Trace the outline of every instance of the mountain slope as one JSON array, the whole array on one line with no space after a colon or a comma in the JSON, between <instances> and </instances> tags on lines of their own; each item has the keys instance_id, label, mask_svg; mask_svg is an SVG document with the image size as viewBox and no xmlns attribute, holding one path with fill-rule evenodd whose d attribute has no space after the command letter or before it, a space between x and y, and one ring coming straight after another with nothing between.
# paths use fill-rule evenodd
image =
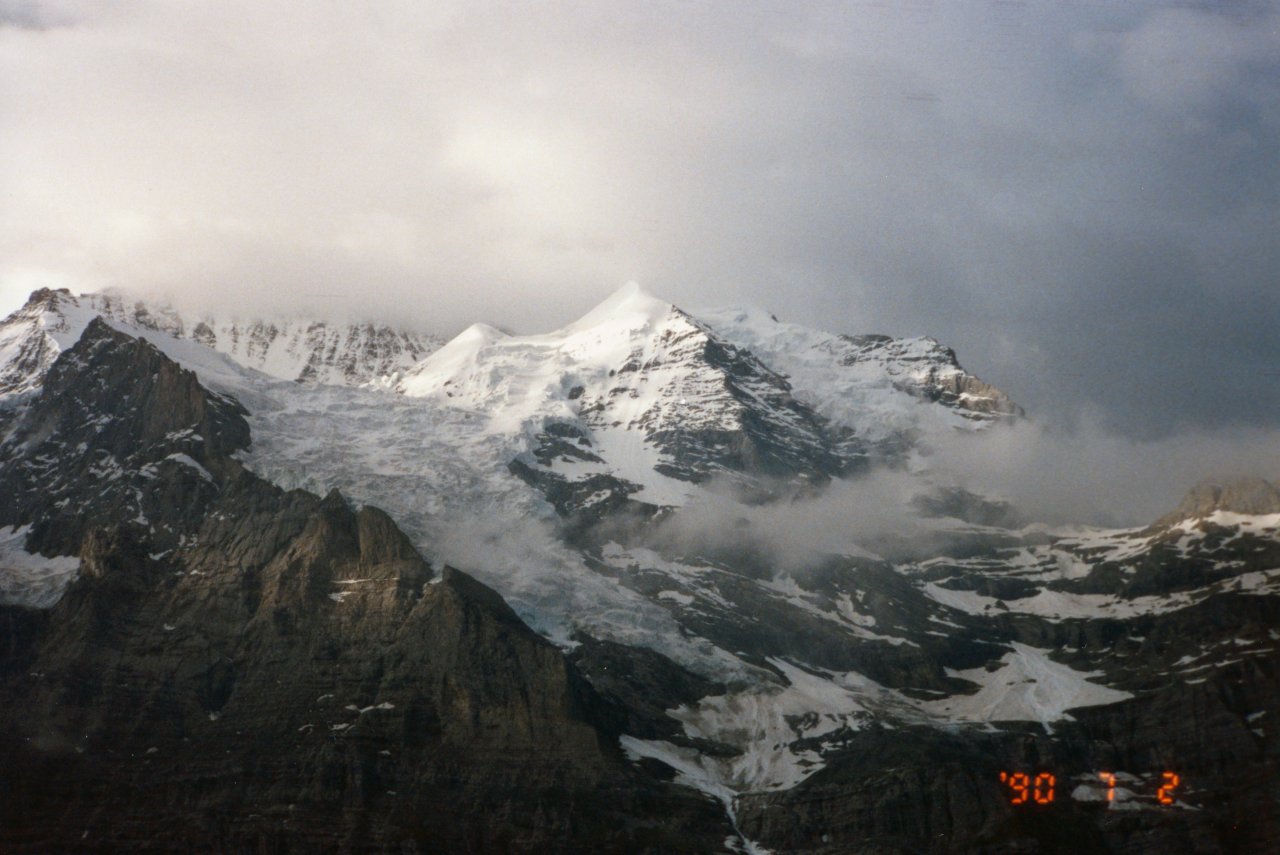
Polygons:
<instances>
[{"instance_id":1,"label":"mountain slope","mask_svg":"<svg viewBox=\"0 0 1280 855\"><path fill-rule=\"evenodd\" d=\"M421 554L468 571L503 595L518 617L571 655L596 727L613 758L703 792L725 807L718 829L734 824L772 852L1068 851L1082 839L1099 852L1269 851L1280 837L1273 823L1248 818L1275 815L1276 741L1266 711L1280 707L1275 650L1280 638L1280 541L1270 485L1199 487L1177 513L1140 529L1055 529L1020 521L1018 509L930 480L931 439L952 430L995 430L1021 413L1006 397L965 372L936 341L833 336L781 323L749 310L691 314L629 287L577 322L545 336L513 336L478 324L395 380L362 388L275 380L186 339L110 320L195 371L203 385L243 403L254 442L231 461L283 486L344 495L386 509ZM83 460L46 501L29 477L11 516L0 518L0 582L0 592L27 590L25 602L50 607L77 570L44 562L88 559L37 555L45 537L23 509L93 508L105 475L90 467L95 425L123 395L66 394L58 400L86 402L55 436L31 428L35 395L62 376L38 359L0 410L4 433L37 458ZM405 608L374 573L374 601L363 595L364 571L291 573L237 597L288 596L283 618L331 640L345 671L375 653L356 635L338 633L342 609ZM183 453L218 482L220 470L197 451L162 444L120 467L119 517L102 517L110 529L130 530L135 469L168 459L160 475L215 494ZM1013 806L998 772L1056 769L1063 782L1054 811L1032 815ZM1164 769L1178 769L1188 782L1174 805L1159 805L1152 783ZM69 317L43 310L0 325L46 329ZM1124 776L1114 803L1097 794L1100 769ZM24 639L53 613L12 615ZM297 710L307 699L285 694L270 702L280 710ZM292 641L284 644L290 669L309 674ZM238 539L208 541L220 556ZM216 607L241 615L234 596ZM244 526L278 526L269 515ZM362 711L377 695L350 701ZM178 532L178 556L192 535Z\"/></svg>"},{"instance_id":2,"label":"mountain slope","mask_svg":"<svg viewBox=\"0 0 1280 855\"><path fill-rule=\"evenodd\" d=\"M47 613L0 606L6 641L0 666L0 756L4 762L0 844L6 851L124 850L144 846L169 850L634 852L639 851L722 851L733 830L715 807L624 762L597 697L555 647L530 631L496 593L449 567L436 576L388 516L370 506L354 512L341 496L280 491L247 471L229 455L248 441L247 427L235 404L208 392L150 345L95 321L50 367L42 391L19 412L0 461L0 485L22 499L0 507L0 523L29 527L26 549L77 556L80 576ZM41 502L24 486L31 470L62 461L72 465L57 490ZM155 516L134 515L104 482L137 483L148 481L139 498ZM72 468L105 452L119 465L104 477ZM184 443L184 459L162 466L169 443Z\"/></svg>"},{"instance_id":3,"label":"mountain slope","mask_svg":"<svg viewBox=\"0 0 1280 855\"><path fill-rule=\"evenodd\" d=\"M61 352L76 341L87 324L96 314L92 309L83 307L65 290L40 289L31 295L25 305L6 318L0 325L0 401L21 397L38 389L45 374Z\"/></svg>"}]
</instances>

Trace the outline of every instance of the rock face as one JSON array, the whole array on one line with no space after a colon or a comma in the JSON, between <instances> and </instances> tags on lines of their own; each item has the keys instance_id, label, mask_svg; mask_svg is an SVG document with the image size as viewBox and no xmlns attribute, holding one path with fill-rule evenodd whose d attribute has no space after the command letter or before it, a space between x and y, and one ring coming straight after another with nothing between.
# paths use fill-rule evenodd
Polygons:
<instances>
[{"instance_id":1,"label":"rock face","mask_svg":"<svg viewBox=\"0 0 1280 855\"><path fill-rule=\"evenodd\" d=\"M852 367L861 363L880 363L893 379L897 387L913 395L951 407L973 418L988 416L1023 416L1023 411L1002 391L963 370L953 350L930 338L898 339L885 335L865 334L839 337L848 346L838 355L842 364Z\"/></svg>"},{"instance_id":2,"label":"rock face","mask_svg":"<svg viewBox=\"0 0 1280 855\"><path fill-rule=\"evenodd\" d=\"M74 554L89 528L128 525L147 530L152 544L162 550L175 548L183 532L216 495L218 479L238 467L228 455L248 445L248 428L238 403L203 390L194 374L179 367L149 344L122 335L95 318L76 345L63 353L48 371L40 397L10 419L0 449L0 467L6 488L0 496L0 524L35 524L27 546L46 554Z\"/></svg>"},{"instance_id":3,"label":"rock face","mask_svg":"<svg viewBox=\"0 0 1280 855\"><path fill-rule=\"evenodd\" d=\"M0 523L32 526L28 550L79 554L80 576L50 612L0 607L0 760L0 847L7 851L105 851L688 852L720 851L733 833L717 804L627 764L618 747L609 709L555 647L528 629L495 592L449 567L436 575L385 513L369 507L354 511L336 491L325 497L271 487L228 456L249 439L235 402L215 397L150 346L97 323L53 364L43 392L15 417L0 470L7 500ZM110 455L114 477L95 478L90 466ZM47 496L38 495L41 472L51 479ZM137 491L142 514L125 500ZM82 423L87 407L99 420Z\"/></svg>"},{"instance_id":4,"label":"rock face","mask_svg":"<svg viewBox=\"0 0 1280 855\"><path fill-rule=\"evenodd\" d=\"M584 397L582 409L586 423L600 430L620 411L626 412L626 400L646 397L647 387L663 384L660 393L665 397L643 411L627 426L640 432L664 455L654 471L682 480L698 482L718 474L821 479L851 466L832 449L826 427L816 415L793 398L788 382L748 352L719 339L687 315L674 307L660 322L661 330L652 343L640 343L617 372L612 389L599 399ZM664 370L675 368L676 377L664 377Z\"/></svg>"}]
</instances>

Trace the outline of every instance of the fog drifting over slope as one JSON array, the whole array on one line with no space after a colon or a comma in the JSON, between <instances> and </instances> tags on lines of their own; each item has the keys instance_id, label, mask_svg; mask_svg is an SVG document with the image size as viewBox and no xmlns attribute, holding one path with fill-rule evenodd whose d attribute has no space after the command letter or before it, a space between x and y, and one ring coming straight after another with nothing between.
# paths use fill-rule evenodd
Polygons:
<instances>
[{"instance_id":1,"label":"fog drifting over slope","mask_svg":"<svg viewBox=\"0 0 1280 855\"><path fill-rule=\"evenodd\" d=\"M938 450L945 461L940 467L954 480L984 494L1008 500L1032 520L1054 523L1086 523L1108 525L1143 525L1175 509L1185 492L1201 481L1227 481L1255 476L1275 480L1280 474L1280 435L1274 430L1251 428L1191 430L1157 440L1137 440L1107 431L1093 421L1085 421L1070 429L1049 429L1032 422L998 427L980 436L955 436Z\"/></svg>"},{"instance_id":2,"label":"fog drifting over slope","mask_svg":"<svg viewBox=\"0 0 1280 855\"><path fill-rule=\"evenodd\" d=\"M1194 431L1159 440L1139 441L1108 432L1091 422L1069 430L1051 430L1030 420L991 427L981 432L931 436L931 452L923 459L924 477L893 469L876 468L863 475L835 480L818 492L766 504L742 503L728 487L711 500L687 506L661 526L653 540L676 552L752 551L780 571L795 572L821 565L825 554L870 554L894 559L937 555L954 536L957 521L923 516L918 499L936 489L957 487L1009 506L1011 517L999 524L1067 526L1142 527L1175 509L1188 489L1203 480L1222 481L1259 476L1275 480L1280 474L1280 439L1273 430Z\"/></svg>"}]
</instances>

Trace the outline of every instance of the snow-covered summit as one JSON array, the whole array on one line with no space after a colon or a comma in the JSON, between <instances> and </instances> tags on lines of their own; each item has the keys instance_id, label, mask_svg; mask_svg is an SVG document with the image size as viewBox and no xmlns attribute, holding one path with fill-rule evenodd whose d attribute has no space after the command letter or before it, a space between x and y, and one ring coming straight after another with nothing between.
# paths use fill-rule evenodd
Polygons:
<instances>
[{"instance_id":1,"label":"snow-covered summit","mask_svg":"<svg viewBox=\"0 0 1280 855\"><path fill-rule=\"evenodd\" d=\"M637 344L659 325L686 326L676 307L652 297L635 284L626 285L578 320L558 330L540 335L512 336L484 323L475 323L404 374L396 389L407 396L452 399L453 405L480 408L492 415L499 429L519 429L527 420L538 417L574 417L577 407L568 404L573 389L607 381L635 350Z\"/></svg>"},{"instance_id":2,"label":"snow-covered summit","mask_svg":"<svg viewBox=\"0 0 1280 855\"><path fill-rule=\"evenodd\" d=\"M207 311L188 319L168 305L139 301L115 290L80 296L83 302L107 319L166 333L176 338L187 338L228 356L243 365L281 379L333 385L357 385L382 382L417 363L441 344L440 338L419 332L397 329L382 324L337 322L321 318L221 315Z\"/></svg>"},{"instance_id":3,"label":"snow-covered summit","mask_svg":"<svg viewBox=\"0 0 1280 855\"><path fill-rule=\"evenodd\" d=\"M562 497L557 507L564 514L625 495L653 505L683 505L690 495L687 485L715 477L817 481L856 469L877 452L895 454L933 432L977 428L1021 412L1005 395L962 369L953 352L931 339L836 335L782 322L756 309L736 309L689 313L629 282L576 321L547 334L511 336L484 325L473 326L404 374L395 390L480 415L490 432L526 438L530 451L519 463L523 477Z\"/></svg>"},{"instance_id":4,"label":"snow-covered summit","mask_svg":"<svg viewBox=\"0 0 1280 855\"><path fill-rule=\"evenodd\" d=\"M68 289L40 289L32 294L25 305L0 321L0 406L23 401L42 387L50 368L61 353L74 345L95 318L102 318L107 325L128 335L146 340L184 367L196 372L203 383L222 392L245 393L267 377L218 352L182 335L182 320L172 311L152 311L139 302L129 314L103 311L99 294L74 296Z\"/></svg>"},{"instance_id":5,"label":"snow-covered summit","mask_svg":"<svg viewBox=\"0 0 1280 855\"><path fill-rule=\"evenodd\" d=\"M724 308L697 311L697 316L719 335L750 351L788 379L796 396L818 413L872 441L885 441L908 433L949 428L973 428L1023 412L1004 393L962 369L953 351L929 337L895 339L885 335L839 335L788 323L756 308Z\"/></svg>"},{"instance_id":6,"label":"snow-covered summit","mask_svg":"<svg viewBox=\"0 0 1280 855\"><path fill-rule=\"evenodd\" d=\"M565 479L594 487L582 499L598 502L608 493L600 479L650 505L680 505L690 495L686 484L724 473L818 477L843 467L823 423L792 397L788 383L752 354L725 341L687 313L629 283L578 320L548 334L512 337L481 325L473 326L408 372L396 388L406 396L430 398L442 404L484 414L490 432L525 435L534 446L524 463L540 476L554 470L557 483Z\"/></svg>"},{"instance_id":7,"label":"snow-covered summit","mask_svg":"<svg viewBox=\"0 0 1280 855\"><path fill-rule=\"evenodd\" d=\"M657 322L672 312L675 307L670 303L657 298L636 282L628 282L579 319L563 329L564 334L584 330L604 331L610 329L622 331L632 331Z\"/></svg>"},{"instance_id":8,"label":"snow-covered summit","mask_svg":"<svg viewBox=\"0 0 1280 855\"><path fill-rule=\"evenodd\" d=\"M96 313L90 308L82 306L66 289L54 290L46 288L34 291L25 304L0 322L0 399L23 395L39 388L48 369L61 352L73 344Z\"/></svg>"},{"instance_id":9,"label":"snow-covered summit","mask_svg":"<svg viewBox=\"0 0 1280 855\"><path fill-rule=\"evenodd\" d=\"M128 332L194 343L275 378L308 383L355 386L369 384L386 385L439 346L442 340L429 334L370 323L346 323L321 319L220 316L210 313L186 316L168 304L139 300L115 290L75 295L66 289L40 289L29 298L28 303L0 323L0 396L29 390L39 385L39 378L61 351L72 344L95 315Z\"/></svg>"}]
</instances>

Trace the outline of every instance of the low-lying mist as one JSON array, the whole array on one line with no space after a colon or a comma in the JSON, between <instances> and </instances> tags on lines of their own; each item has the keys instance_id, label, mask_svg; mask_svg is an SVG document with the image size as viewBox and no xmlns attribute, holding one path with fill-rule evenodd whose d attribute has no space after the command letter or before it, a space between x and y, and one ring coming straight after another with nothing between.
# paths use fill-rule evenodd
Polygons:
<instances>
[{"instance_id":1,"label":"low-lying mist","mask_svg":"<svg viewBox=\"0 0 1280 855\"><path fill-rule=\"evenodd\" d=\"M1186 433L1154 441L1140 441L1112 434L1091 423L1070 430L1055 429L1024 421L972 433L955 432L931 437L910 468L876 468L857 477L834 480L820 490L764 504L747 501L730 487L712 483L709 496L670 515L644 538L671 553L716 556L756 555L761 565L791 571L817 565L828 555L871 555L894 559L922 558L960 548L975 530L957 521L1016 528L1032 523L1116 527L1143 526L1177 507L1187 490L1203 480L1226 481L1246 477L1274 478L1280 471L1280 438L1271 430L1242 430Z\"/></svg>"},{"instance_id":2,"label":"low-lying mist","mask_svg":"<svg viewBox=\"0 0 1280 855\"><path fill-rule=\"evenodd\" d=\"M1177 507L1187 490L1203 480L1224 481L1247 477L1275 478L1280 472L1280 435L1273 429L1243 428L1188 431L1157 440L1142 441L1109 432L1093 422L1085 421L1071 429L1045 427L1029 421L999 426L977 434L954 434L929 440L933 450L927 462L936 475L982 495L1009 501L1028 520L1053 524L1088 524L1120 527L1146 524Z\"/></svg>"}]
</instances>

